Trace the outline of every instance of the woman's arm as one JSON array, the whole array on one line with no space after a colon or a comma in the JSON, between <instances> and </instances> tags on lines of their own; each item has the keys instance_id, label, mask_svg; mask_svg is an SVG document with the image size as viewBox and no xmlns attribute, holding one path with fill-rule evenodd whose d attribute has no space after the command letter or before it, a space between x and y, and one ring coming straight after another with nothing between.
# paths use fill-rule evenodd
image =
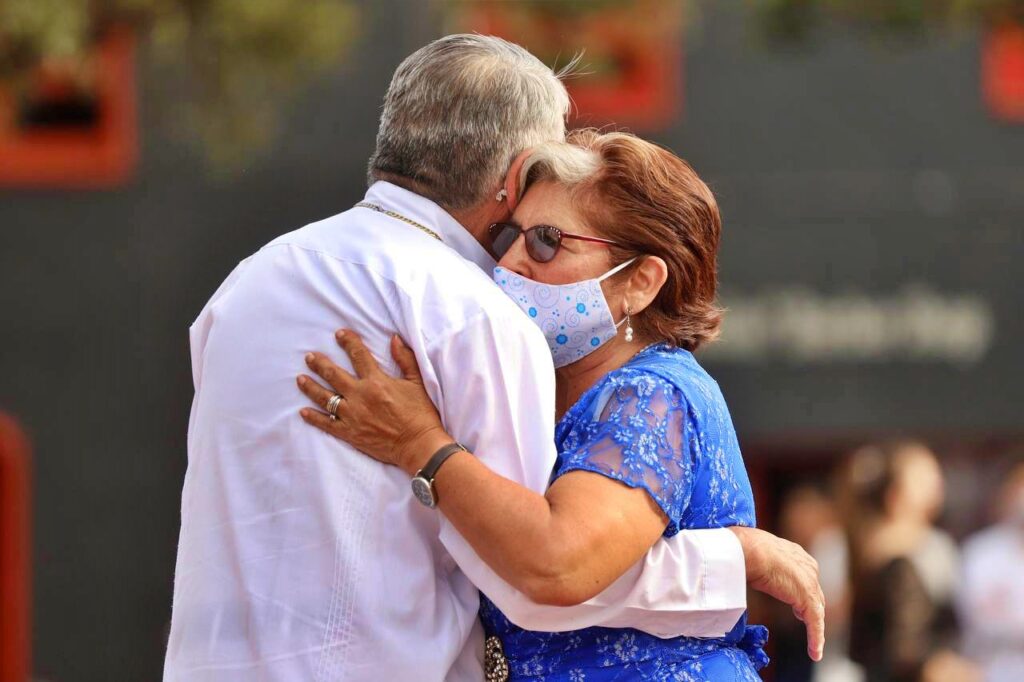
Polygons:
<instances>
[{"instance_id":1,"label":"woman's arm","mask_svg":"<svg viewBox=\"0 0 1024 682\"><path fill-rule=\"evenodd\" d=\"M443 466L436 478L440 509L476 551L497 574L537 603L564 606L580 604L601 592L641 558L661 536L668 521L663 512L643 489L631 488L599 474L576 470L558 478L543 497L493 473L470 453L459 453Z\"/></svg>"},{"instance_id":2,"label":"woman's arm","mask_svg":"<svg viewBox=\"0 0 1024 682\"><path fill-rule=\"evenodd\" d=\"M619 581L593 599L573 608L529 608L519 597L519 593L500 584L492 595L499 606L521 627L538 630L565 630L596 625L608 627L634 627L659 636L720 636L731 627L745 607L745 589L734 587L736 575L742 583L743 565L750 587L792 606L795 616L806 624L810 658L820 661L824 642L824 600L818 578L818 564L799 546L758 529L737 527L726 530L683 530L675 537L660 542L624 574L635 573L630 580ZM419 439L422 452L432 452L449 441L429 399L413 386L404 403L388 393L390 376L371 373L377 364L355 336L339 335L340 342L365 382L359 382L325 358L314 355L310 364L336 391L367 390L385 414L397 415L376 445L378 459L385 462L406 457L400 449ZM356 410L350 413L347 399L338 410L343 419L331 422L323 412L303 410L304 419L334 437L356 436L365 441L376 433L347 418L360 416ZM463 567L481 587L491 579L476 569L482 566L460 533L449 533L448 549L461 555ZM530 590L550 602L571 603L582 595L557 594L552 581L535 580ZM438 474L442 509L458 503L459 485L442 475L450 462ZM310 377L299 378L300 388L322 409L333 392L321 388ZM731 546L718 540L722 532L737 536L743 551L736 557ZM418 372L404 370L404 382L423 385ZM392 355L402 357L404 346L396 336L392 343ZM476 546L490 542L488 535L475 540ZM732 563L738 560L741 564L738 573ZM428 433L438 437L428 443ZM634 496L639 492L621 487Z\"/></svg>"},{"instance_id":3,"label":"woman's arm","mask_svg":"<svg viewBox=\"0 0 1024 682\"><path fill-rule=\"evenodd\" d=\"M645 489L633 488L598 473L574 470L558 478L544 497L495 473L469 453L458 453L443 464L435 479L441 511L497 574L538 603L561 605L579 604L600 592L640 559L662 534L669 520ZM341 340L359 378L349 374L320 354L311 354L307 364L344 396L334 421L314 409L301 411L306 421L346 441L380 461L398 466L413 476L439 447L451 442L422 384L413 353L396 338L391 350L405 378L397 380L384 374L358 337L350 333ZM315 402L323 407L332 394L308 377L299 377L300 388Z\"/></svg>"}]
</instances>

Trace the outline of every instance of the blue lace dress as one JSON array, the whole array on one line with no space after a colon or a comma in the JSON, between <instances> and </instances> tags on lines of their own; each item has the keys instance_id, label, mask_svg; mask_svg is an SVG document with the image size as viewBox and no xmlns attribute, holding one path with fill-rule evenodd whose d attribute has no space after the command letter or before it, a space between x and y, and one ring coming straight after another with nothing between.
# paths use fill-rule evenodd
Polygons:
<instances>
[{"instance_id":1,"label":"blue lace dress","mask_svg":"<svg viewBox=\"0 0 1024 682\"><path fill-rule=\"evenodd\" d=\"M560 421L555 432L559 455L551 481L570 471L585 469L646 490L670 519L663 536L670 537L680 530L755 524L754 502L733 425L720 389L689 352L659 343L640 352L626 365L610 373L588 390ZM637 630L594 627L576 631L555 633L526 631L513 624L483 594L480 614L487 636L500 638L511 680L591 682L638 680L666 681L727 680L760 680L756 672L769 661L763 650L768 634L763 626L747 626L745 614L725 637L716 639L678 638L662 639Z\"/></svg>"}]
</instances>

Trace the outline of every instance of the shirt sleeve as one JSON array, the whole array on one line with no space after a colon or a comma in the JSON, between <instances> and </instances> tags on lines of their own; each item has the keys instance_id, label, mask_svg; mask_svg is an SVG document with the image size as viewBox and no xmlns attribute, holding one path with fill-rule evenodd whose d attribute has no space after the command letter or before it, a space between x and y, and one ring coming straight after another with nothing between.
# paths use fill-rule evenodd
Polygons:
<instances>
[{"instance_id":1,"label":"shirt sleeve","mask_svg":"<svg viewBox=\"0 0 1024 682\"><path fill-rule=\"evenodd\" d=\"M204 354L206 341L213 323L215 305L225 296L229 293L234 286L251 259L251 257L240 262L222 283L211 297L189 329L190 348L191 354L194 391L198 393L201 382Z\"/></svg>"},{"instance_id":2,"label":"shirt sleeve","mask_svg":"<svg viewBox=\"0 0 1024 682\"><path fill-rule=\"evenodd\" d=\"M746 592L743 554L737 539L727 530L688 531L658 543L648 554L601 594L577 607L538 606L497 576L448 521L442 517L440 539L466 576L516 624L530 630L564 631L593 626L637 628L661 637L678 636L718 637L729 631L745 609ZM543 495L556 459L554 440L554 372L547 345L539 331L524 320L481 315L462 328L430 343L427 351L441 390L441 412L447 429L494 471Z\"/></svg>"},{"instance_id":3,"label":"shirt sleeve","mask_svg":"<svg viewBox=\"0 0 1024 682\"><path fill-rule=\"evenodd\" d=\"M643 488L661 508L670 521L666 534L671 535L678 531L683 513L689 505L693 491L696 448L687 447L687 441L691 437L685 397L676 387L659 377L642 372L626 370L612 377L604 405L596 419L578 426L566 440L571 449L563 453L555 477L574 470L582 470L600 474L634 488Z\"/></svg>"},{"instance_id":4,"label":"shirt sleeve","mask_svg":"<svg viewBox=\"0 0 1024 682\"><path fill-rule=\"evenodd\" d=\"M193 430L196 423L196 414L201 387L206 344L213 322L215 305L226 295L231 291L246 266L250 261L249 257L238 264L218 288L192 324L189 329L190 352L194 393L193 403L191 408L188 432L188 447L191 452L193 446Z\"/></svg>"}]
</instances>

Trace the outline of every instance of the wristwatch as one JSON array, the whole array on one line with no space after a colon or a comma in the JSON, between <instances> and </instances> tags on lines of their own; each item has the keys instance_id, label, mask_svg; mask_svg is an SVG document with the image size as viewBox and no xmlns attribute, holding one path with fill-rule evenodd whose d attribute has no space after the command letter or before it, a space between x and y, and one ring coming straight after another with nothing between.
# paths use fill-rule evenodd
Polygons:
<instances>
[{"instance_id":1,"label":"wristwatch","mask_svg":"<svg viewBox=\"0 0 1024 682\"><path fill-rule=\"evenodd\" d=\"M438 498L434 484L434 479L439 468L452 455L460 451L469 451L457 441L439 448L424 467L419 470L411 482L413 494L421 503L429 508L437 507Z\"/></svg>"}]
</instances>

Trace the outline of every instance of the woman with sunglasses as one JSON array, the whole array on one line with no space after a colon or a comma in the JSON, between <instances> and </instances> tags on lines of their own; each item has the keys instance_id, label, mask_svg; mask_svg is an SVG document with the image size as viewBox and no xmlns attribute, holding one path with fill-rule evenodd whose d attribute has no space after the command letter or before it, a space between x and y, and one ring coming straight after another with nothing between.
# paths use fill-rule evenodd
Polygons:
<instances>
[{"instance_id":1,"label":"woman with sunglasses","mask_svg":"<svg viewBox=\"0 0 1024 682\"><path fill-rule=\"evenodd\" d=\"M689 165L666 150L628 134L579 131L566 143L538 148L523 166L520 185L525 192L510 222L491 226L496 282L540 328L548 342L556 366L559 458L544 498L492 472L469 453L455 448L436 474L437 505L482 558L509 584L547 604L576 604L597 595L635 563L661 538L685 529L755 524L753 497L729 413L719 388L691 353L716 338L722 314L715 302L720 219L714 196ZM767 659L762 649L767 634L763 627L748 627L745 616L722 639L660 638L635 630L596 628L554 633L528 632L511 623L484 595L480 613L487 635L488 679L586 680L754 680ZM415 477L439 447L451 442L422 384L413 354L396 337L391 348L404 378L386 377L354 333L341 336L359 379L318 354L310 366L343 396L335 422L317 410L303 409L306 421ZM301 380L303 391L321 407L334 395L314 381Z\"/></svg>"}]
</instances>

